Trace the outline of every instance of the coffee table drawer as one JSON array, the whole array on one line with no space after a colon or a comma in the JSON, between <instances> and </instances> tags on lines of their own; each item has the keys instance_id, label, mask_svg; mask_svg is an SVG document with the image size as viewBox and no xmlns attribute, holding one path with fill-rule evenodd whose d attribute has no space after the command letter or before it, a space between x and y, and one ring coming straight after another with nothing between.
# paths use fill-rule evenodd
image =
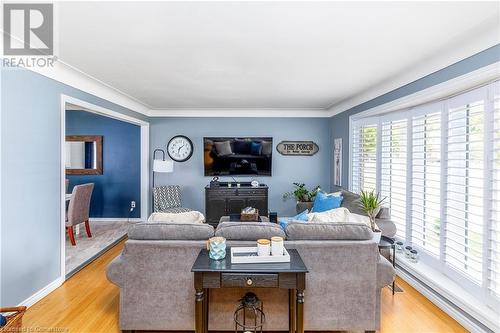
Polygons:
<instances>
[{"instance_id":1,"label":"coffee table drawer","mask_svg":"<svg viewBox=\"0 0 500 333\"><path fill-rule=\"evenodd\" d=\"M272 288L278 288L278 274L255 274L233 273L221 273L221 287L233 287Z\"/></svg>"}]
</instances>

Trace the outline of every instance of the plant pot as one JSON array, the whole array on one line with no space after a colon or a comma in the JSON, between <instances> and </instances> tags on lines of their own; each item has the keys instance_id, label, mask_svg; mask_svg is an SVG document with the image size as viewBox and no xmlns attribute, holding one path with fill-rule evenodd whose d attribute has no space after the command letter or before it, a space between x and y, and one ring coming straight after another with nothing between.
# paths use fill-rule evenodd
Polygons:
<instances>
[{"instance_id":1,"label":"plant pot","mask_svg":"<svg viewBox=\"0 0 500 333\"><path fill-rule=\"evenodd\" d=\"M378 243L379 243L381 239L382 233L380 230L376 230L378 231L373 231L373 238L377 244Z\"/></svg>"},{"instance_id":2,"label":"plant pot","mask_svg":"<svg viewBox=\"0 0 500 333\"><path fill-rule=\"evenodd\" d=\"M307 209L309 210L309 212L311 211L313 206L313 202L302 202L298 201L296 205L296 210L297 214L301 213Z\"/></svg>"}]
</instances>

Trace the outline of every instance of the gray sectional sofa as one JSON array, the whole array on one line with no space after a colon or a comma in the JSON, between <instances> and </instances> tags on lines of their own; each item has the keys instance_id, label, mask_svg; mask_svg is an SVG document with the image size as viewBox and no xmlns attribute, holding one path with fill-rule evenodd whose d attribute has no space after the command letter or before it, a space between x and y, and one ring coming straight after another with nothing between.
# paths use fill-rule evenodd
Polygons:
<instances>
[{"instance_id":1,"label":"gray sectional sofa","mask_svg":"<svg viewBox=\"0 0 500 333\"><path fill-rule=\"evenodd\" d=\"M275 223L250 223L226 222L220 224L215 231L209 224L139 223L131 228L123 251L107 268L108 279L120 287L120 326L122 330L194 330L194 296L193 275L190 270L200 250L206 246L206 240L213 235L226 237L229 246L247 245L254 244L257 238L281 236L286 238L285 247L297 249L309 270L306 279L305 302L305 329L322 331L343 330L360 330L373 331L380 327L380 289L391 283L394 277L394 270L390 263L379 254L377 243L373 240L370 228L364 224L291 222L284 231ZM247 291L254 291L263 301L267 319L264 330L288 330L288 294L284 289L213 289L210 294L210 307L209 330L232 331L234 327L232 316L238 301Z\"/></svg>"}]
</instances>

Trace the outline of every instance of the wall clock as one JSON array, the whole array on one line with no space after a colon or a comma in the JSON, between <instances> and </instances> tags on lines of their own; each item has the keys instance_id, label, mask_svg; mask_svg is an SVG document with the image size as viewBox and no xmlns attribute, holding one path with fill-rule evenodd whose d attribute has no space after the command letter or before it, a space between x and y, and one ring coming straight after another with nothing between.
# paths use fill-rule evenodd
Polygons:
<instances>
[{"instance_id":1,"label":"wall clock","mask_svg":"<svg viewBox=\"0 0 500 333\"><path fill-rule=\"evenodd\" d=\"M180 162L184 162L191 158L193 151L193 144L191 140L187 137L182 135L177 135L170 139L167 145L167 151L170 158L175 161Z\"/></svg>"}]
</instances>

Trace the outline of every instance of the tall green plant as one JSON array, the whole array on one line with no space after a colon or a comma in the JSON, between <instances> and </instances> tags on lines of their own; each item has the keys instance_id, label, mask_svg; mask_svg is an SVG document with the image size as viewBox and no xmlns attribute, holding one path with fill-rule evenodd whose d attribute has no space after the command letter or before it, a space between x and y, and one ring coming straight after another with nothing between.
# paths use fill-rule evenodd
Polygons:
<instances>
[{"instance_id":1,"label":"tall green plant","mask_svg":"<svg viewBox=\"0 0 500 333\"><path fill-rule=\"evenodd\" d=\"M386 198L380 198L380 193L375 193L374 189L370 192L362 190L360 194L360 205L362 209L366 212L370 220L371 227L373 231L376 231L375 217L378 213L383 202Z\"/></svg>"},{"instance_id":2,"label":"tall green plant","mask_svg":"<svg viewBox=\"0 0 500 333\"><path fill-rule=\"evenodd\" d=\"M311 190L308 190L305 185L306 184L300 183L293 183L293 184L295 188L293 191L287 192L283 194L283 200L285 201L291 198L295 198L297 200L295 201L304 202L313 202L317 194L320 190L320 186L317 186Z\"/></svg>"}]
</instances>

